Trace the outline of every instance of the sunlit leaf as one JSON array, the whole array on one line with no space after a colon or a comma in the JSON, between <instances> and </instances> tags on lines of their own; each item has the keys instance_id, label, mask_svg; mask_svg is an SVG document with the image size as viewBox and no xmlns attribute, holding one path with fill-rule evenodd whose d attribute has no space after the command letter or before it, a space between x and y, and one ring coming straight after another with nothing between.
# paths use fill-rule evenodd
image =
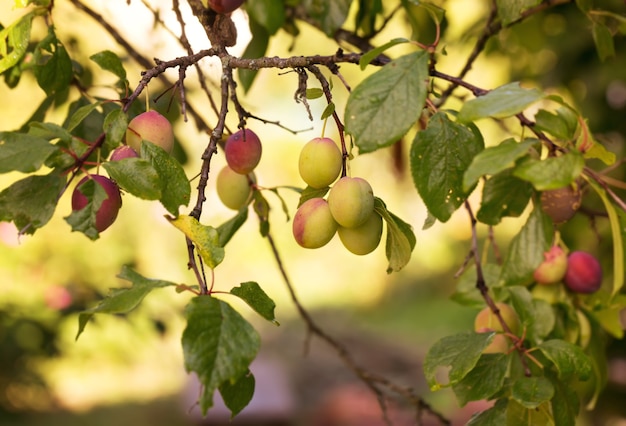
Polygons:
<instances>
[{"instance_id":1,"label":"sunlit leaf","mask_svg":"<svg viewBox=\"0 0 626 426\"><path fill-rule=\"evenodd\" d=\"M124 190L134 195L139 198L149 200L157 200L161 198L161 182L156 171L148 161L138 158L125 158L118 161L110 161L103 163L103 166L111 178Z\"/></svg>"},{"instance_id":2,"label":"sunlit leaf","mask_svg":"<svg viewBox=\"0 0 626 426\"><path fill-rule=\"evenodd\" d=\"M19 63L21 59L27 51L30 36L32 20L36 14L31 12L23 16L4 29L0 30L0 74Z\"/></svg>"},{"instance_id":3,"label":"sunlit leaf","mask_svg":"<svg viewBox=\"0 0 626 426\"><path fill-rule=\"evenodd\" d=\"M542 2L540 0L496 0L498 15L502 21L503 25L507 25L521 18L524 11Z\"/></svg>"},{"instance_id":4,"label":"sunlit leaf","mask_svg":"<svg viewBox=\"0 0 626 426\"><path fill-rule=\"evenodd\" d=\"M556 157L550 157L544 160L528 159L520 163L515 169L513 173L516 177L532 183L536 190L541 191L562 188L574 182L581 174L585 164L582 155L577 152L571 151L563 155Z\"/></svg>"},{"instance_id":5,"label":"sunlit leaf","mask_svg":"<svg viewBox=\"0 0 626 426\"><path fill-rule=\"evenodd\" d=\"M215 228L201 224L194 217L183 215L174 218L168 218L171 224L184 233L195 245L204 262L213 269L223 261L224 257L224 249L219 243L219 237L218 232Z\"/></svg>"},{"instance_id":6,"label":"sunlit leaf","mask_svg":"<svg viewBox=\"0 0 626 426\"><path fill-rule=\"evenodd\" d=\"M8 132L0 132L0 173L6 173L10 171L18 171L26 173L37 171L41 167L48 157L58 150L57 147L49 143L46 139L27 134Z\"/></svg>"},{"instance_id":7,"label":"sunlit leaf","mask_svg":"<svg viewBox=\"0 0 626 426\"><path fill-rule=\"evenodd\" d=\"M106 71L111 72L121 80L126 80L126 72L123 66L121 59L113 52L109 50L105 50L92 55L89 58L97 64L101 68Z\"/></svg>"},{"instance_id":8,"label":"sunlit leaf","mask_svg":"<svg viewBox=\"0 0 626 426\"><path fill-rule=\"evenodd\" d=\"M536 89L525 89L519 86L519 83L515 82L496 88L484 95L468 101L464 103L457 117L458 121L462 123L468 123L479 119L488 117L499 118L504 118L512 116L521 112L526 108L544 97L543 93Z\"/></svg>"},{"instance_id":9,"label":"sunlit leaf","mask_svg":"<svg viewBox=\"0 0 626 426\"><path fill-rule=\"evenodd\" d=\"M409 262L411 255L416 243L416 239L411 226L389 211L382 200L376 197L375 200L375 210L383 219L387 225L386 256L389 263L387 270L388 273L400 271Z\"/></svg>"}]
</instances>

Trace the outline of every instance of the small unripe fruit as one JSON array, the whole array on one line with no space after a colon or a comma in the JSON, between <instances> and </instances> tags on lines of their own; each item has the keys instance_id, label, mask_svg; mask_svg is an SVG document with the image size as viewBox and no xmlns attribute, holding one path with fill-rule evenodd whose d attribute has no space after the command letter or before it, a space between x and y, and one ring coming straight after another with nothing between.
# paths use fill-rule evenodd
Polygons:
<instances>
[{"instance_id":1,"label":"small unripe fruit","mask_svg":"<svg viewBox=\"0 0 626 426\"><path fill-rule=\"evenodd\" d=\"M114 149L110 157L110 161L118 161L127 158L134 158L138 157L138 153L131 147L127 145L123 145Z\"/></svg>"},{"instance_id":2,"label":"small unripe fruit","mask_svg":"<svg viewBox=\"0 0 626 426\"><path fill-rule=\"evenodd\" d=\"M252 190L248 176L237 173L227 166L225 166L219 172L216 179L216 189L218 197L226 207L234 210L238 210L249 203Z\"/></svg>"},{"instance_id":3,"label":"small unripe fruit","mask_svg":"<svg viewBox=\"0 0 626 426\"><path fill-rule=\"evenodd\" d=\"M564 278L564 282L569 289L574 292L587 294L595 292L601 287L602 281L602 271L599 261L592 255L583 251L574 251L568 256L567 269Z\"/></svg>"},{"instance_id":4,"label":"small unripe fruit","mask_svg":"<svg viewBox=\"0 0 626 426\"><path fill-rule=\"evenodd\" d=\"M371 215L374 209L374 198L373 191L370 185L366 180L361 178L343 177L336 182L331 189L328 196L328 202L332 215L339 225L348 228L354 228L364 223Z\"/></svg>"},{"instance_id":5,"label":"small unripe fruit","mask_svg":"<svg viewBox=\"0 0 626 426\"><path fill-rule=\"evenodd\" d=\"M571 219L580 207L582 199L582 194L578 186L579 185L568 185L568 186L552 190L543 191L541 194L541 208L552 220L556 224L561 224Z\"/></svg>"},{"instance_id":6,"label":"small unripe fruit","mask_svg":"<svg viewBox=\"0 0 626 426\"><path fill-rule=\"evenodd\" d=\"M257 135L251 129L244 129L236 132L229 136L225 144L224 148L226 160L230 168L236 172L242 174L247 174L253 171L260 161L262 150L262 145Z\"/></svg>"},{"instance_id":7,"label":"small unripe fruit","mask_svg":"<svg viewBox=\"0 0 626 426\"><path fill-rule=\"evenodd\" d=\"M564 277L567 267L567 256L563 249L559 246L553 246L546 252L544 252L544 261L534 270L533 277L537 283L548 285L560 282Z\"/></svg>"},{"instance_id":8,"label":"small unripe fruit","mask_svg":"<svg viewBox=\"0 0 626 426\"><path fill-rule=\"evenodd\" d=\"M343 245L351 252L357 255L365 255L372 252L379 244L381 239L383 226L382 217L374 211L367 220L362 225L352 228L339 227L337 232Z\"/></svg>"},{"instance_id":9,"label":"small unripe fruit","mask_svg":"<svg viewBox=\"0 0 626 426\"><path fill-rule=\"evenodd\" d=\"M208 0L208 4L211 9L219 13L223 14L227 14L232 12L240 7L244 2L244 0Z\"/></svg>"},{"instance_id":10,"label":"small unripe fruit","mask_svg":"<svg viewBox=\"0 0 626 426\"><path fill-rule=\"evenodd\" d=\"M170 154L174 145L174 136L171 124L167 119L155 110L151 110L138 115L130 121L126 133L126 143L137 152L141 152L141 144L142 140L146 140L160 147Z\"/></svg>"},{"instance_id":11,"label":"small unripe fruit","mask_svg":"<svg viewBox=\"0 0 626 426\"><path fill-rule=\"evenodd\" d=\"M305 144L300 153L299 160L299 173L302 178L310 187L318 189L327 187L335 181L341 172L342 164L342 154L335 142L329 138L314 138Z\"/></svg>"},{"instance_id":12,"label":"small unripe fruit","mask_svg":"<svg viewBox=\"0 0 626 426\"><path fill-rule=\"evenodd\" d=\"M82 210L89 202L88 198L80 191L81 186L85 184L88 180L93 179L94 183L101 186L105 191L108 197L101 204L96 214L96 218L95 225L96 229L99 233L105 230L115 221L122 204L121 194L118 186L113 181L106 177L101 175L92 174L92 175L83 177L79 182L73 192L71 202L72 206L72 210L77 211Z\"/></svg>"},{"instance_id":13,"label":"small unripe fruit","mask_svg":"<svg viewBox=\"0 0 626 426\"><path fill-rule=\"evenodd\" d=\"M304 202L298 209L293 219L293 234L296 241L301 247L313 249L321 247L328 243L336 233L338 225L331 215L327 201L322 198L313 198Z\"/></svg>"},{"instance_id":14,"label":"small unripe fruit","mask_svg":"<svg viewBox=\"0 0 626 426\"><path fill-rule=\"evenodd\" d=\"M478 333L482 333L495 331L497 333L492 341L483 351L483 353L506 353L509 349L509 344L508 339L505 335L501 334L504 330L497 316L491 310L488 306L480 311L475 318L474 325L474 330ZM520 322L516 313L510 305L500 302L496 304L504 321L507 325L513 334L517 334L520 326Z\"/></svg>"}]
</instances>

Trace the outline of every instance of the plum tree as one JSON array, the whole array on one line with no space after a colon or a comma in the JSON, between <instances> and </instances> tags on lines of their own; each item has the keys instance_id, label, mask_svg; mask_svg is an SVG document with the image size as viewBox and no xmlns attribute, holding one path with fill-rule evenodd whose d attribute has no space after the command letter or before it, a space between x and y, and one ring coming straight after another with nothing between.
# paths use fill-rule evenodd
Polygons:
<instances>
[{"instance_id":1,"label":"plum tree","mask_svg":"<svg viewBox=\"0 0 626 426\"><path fill-rule=\"evenodd\" d=\"M349 177L345 176L338 180L332 187L328 196L328 202L332 215L339 225L348 228L354 228L364 223L371 215L374 209L374 197L372 188L368 181L359 177Z\"/></svg>"},{"instance_id":2,"label":"plum tree","mask_svg":"<svg viewBox=\"0 0 626 426\"><path fill-rule=\"evenodd\" d=\"M251 129L241 129L228 137L224 147L224 151L227 162L230 168L236 172L244 175L253 171L260 162L262 151L262 146L259 138Z\"/></svg>"},{"instance_id":3,"label":"plum tree","mask_svg":"<svg viewBox=\"0 0 626 426\"><path fill-rule=\"evenodd\" d=\"M244 0L208 0L208 4L210 8L219 13L226 14L230 13L239 8L244 2Z\"/></svg>"},{"instance_id":4,"label":"plum tree","mask_svg":"<svg viewBox=\"0 0 626 426\"><path fill-rule=\"evenodd\" d=\"M544 212L552 219L555 224L560 224L566 222L573 217L580 207L582 199L582 193L578 185L569 185L564 187L551 190L546 190L541 193L541 206Z\"/></svg>"},{"instance_id":5,"label":"plum tree","mask_svg":"<svg viewBox=\"0 0 626 426\"><path fill-rule=\"evenodd\" d=\"M133 148L128 145L123 145L114 149L110 157L110 161L118 161L125 158L133 158L138 157L138 153Z\"/></svg>"},{"instance_id":6,"label":"plum tree","mask_svg":"<svg viewBox=\"0 0 626 426\"><path fill-rule=\"evenodd\" d=\"M304 202L298 209L293 219L292 228L294 237L297 243L304 248L314 249L319 248L327 244L333 237L337 231L338 225L331 214L328 203L324 198L313 198Z\"/></svg>"},{"instance_id":7,"label":"plum tree","mask_svg":"<svg viewBox=\"0 0 626 426\"><path fill-rule=\"evenodd\" d=\"M96 174L92 174L83 177L78 183L73 191L71 200L72 210L79 211L85 208L89 202L89 198L80 190L86 183L91 180L97 185L103 188L107 195L107 198L103 200L96 213L95 226L98 232L102 232L111 226L114 222L122 205L122 201L119 187L111 180L105 176Z\"/></svg>"},{"instance_id":8,"label":"plum tree","mask_svg":"<svg viewBox=\"0 0 626 426\"><path fill-rule=\"evenodd\" d=\"M569 289L573 292L587 294L596 292L601 287L603 274L601 266L598 260L590 253L582 251L575 251L570 253L567 259L567 269L564 278L564 282Z\"/></svg>"},{"instance_id":9,"label":"plum tree","mask_svg":"<svg viewBox=\"0 0 626 426\"><path fill-rule=\"evenodd\" d=\"M240 174L234 171L228 166L224 166L219 172L216 178L216 191L219 198L226 207L234 210L238 210L242 207L248 204L251 199L252 189L250 180L255 181L252 176Z\"/></svg>"},{"instance_id":10,"label":"plum tree","mask_svg":"<svg viewBox=\"0 0 626 426\"><path fill-rule=\"evenodd\" d=\"M135 117L129 122L126 134L126 143L137 152L141 152L141 144L142 140L146 140L160 147L170 154L174 145L174 136L171 124L163 115L154 110L151 110L140 114Z\"/></svg>"},{"instance_id":11,"label":"plum tree","mask_svg":"<svg viewBox=\"0 0 626 426\"><path fill-rule=\"evenodd\" d=\"M337 232L342 243L349 251L357 255L363 255L373 252L378 246L382 237L383 223L382 218L375 210L364 223L356 227L350 228L339 226Z\"/></svg>"},{"instance_id":12,"label":"plum tree","mask_svg":"<svg viewBox=\"0 0 626 426\"><path fill-rule=\"evenodd\" d=\"M537 283L546 285L553 284L560 282L563 278L567 269L567 255L563 249L560 246L556 245L551 247L548 251L544 252L544 261L537 267L533 273L533 277Z\"/></svg>"},{"instance_id":13,"label":"plum tree","mask_svg":"<svg viewBox=\"0 0 626 426\"><path fill-rule=\"evenodd\" d=\"M308 185L313 188L320 189L328 186L334 182L340 174L342 166L342 154L335 142L331 139L318 137L311 140L304 145L300 153L298 165L300 175L304 181Z\"/></svg>"}]
</instances>

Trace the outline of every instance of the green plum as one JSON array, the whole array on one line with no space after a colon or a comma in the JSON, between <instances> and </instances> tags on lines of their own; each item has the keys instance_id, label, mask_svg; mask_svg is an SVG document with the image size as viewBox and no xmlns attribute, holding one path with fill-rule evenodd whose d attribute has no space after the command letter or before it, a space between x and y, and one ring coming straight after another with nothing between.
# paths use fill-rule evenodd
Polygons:
<instances>
[{"instance_id":1,"label":"green plum","mask_svg":"<svg viewBox=\"0 0 626 426\"><path fill-rule=\"evenodd\" d=\"M377 248L381 240L383 225L382 217L374 211L364 223L354 228L339 227L337 232L342 243L349 251L357 255L365 255L370 253Z\"/></svg>"},{"instance_id":2,"label":"green plum","mask_svg":"<svg viewBox=\"0 0 626 426\"><path fill-rule=\"evenodd\" d=\"M252 192L251 181L254 182L254 177L237 173L228 166L224 166L219 172L216 178L216 188L217 194L222 203L227 207L234 210L239 210L250 202Z\"/></svg>"},{"instance_id":3,"label":"green plum","mask_svg":"<svg viewBox=\"0 0 626 426\"><path fill-rule=\"evenodd\" d=\"M299 172L304 182L311 187L318 189L327 187L335 181L341 172L342 166L342 155L336 143L331 138L314 138L305 144L300 153L299 160Z\"/></svg>"},{"instance_id":4,"label":"green plum","mask_svg":"<svg viewBox=\"0 0 626 426\"><path fill-rule=\"evenodd\" d=\"M364 223L371 215L374 209L374 198L373 191L369 183L365 179L357 177L341 177L332 187L328 196L328 202L332 215L339 225L348 228L354 228Z\"/></svg>"}]
</instances>

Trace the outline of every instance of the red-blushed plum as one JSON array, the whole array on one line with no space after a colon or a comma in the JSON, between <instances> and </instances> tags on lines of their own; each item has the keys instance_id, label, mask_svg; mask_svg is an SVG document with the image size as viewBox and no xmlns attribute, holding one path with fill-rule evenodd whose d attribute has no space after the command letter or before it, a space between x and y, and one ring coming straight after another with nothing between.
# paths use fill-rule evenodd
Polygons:
<instances>
[{"instance_id":1,"label":"red-blushed plum","mask_svg":"<svg viewBox=\"0 0 626 426\"><path fill-rule=\"evenodd\" d=\"M322 198L313 198L304 202L298 209L293 219L292 228L294 237L297 243L304 248L312 249L321 247L327 244L333 237L337 230L338 226L331 213L327 201Z\"/></svg>"},{"instance_id":2,"label":"red-blushed plum","mask_svg":"<svg viewBox=\"0 0 626 426\"><path fill-rule=\"evenodd\" d=\"M248 175L239 174L234 171L228 166L224 166L217 175L216 182L216 189L218 197L226 207L234 210L238 210L250 202L252 190Z\"/></svg>"},{"instance_id":3,"label":"red-blushed plum","mask_svg":"<svg viewBox=\"0 0 626 426\"><path fill-rule=\"evenodd\" d=\"M341 177L332 187L328 196L328 202L332 215L339 225L348 228L354 228L364 223L370 216L374 209L374 197L372 187L365 179L357 177Z\"/></svg>"},{"instance_id":4,"label":"red-blushed plum","mask_svg":"<svg viewBox=\"0 0 626 426\"><path fill-rule=\"evenodd\" d=\"M339 227L337 232L342 243L349 251L357 255L365 255L370 253L376 249L381 240L383 225L382 217L374 211L370 216L363 224L353 228Z\"/></svg>"},{"instance_id":5,"label":"red-blushed plum","mask_svg":"<svg viewBox=\"0 0 626 426\"><path fill-rule=\"evenodd\" d=\"M596 292L601 287L603 274L599 261L592 254L582 251L575 251L569 254L567 261L567 269L564 278L564 282L568 289L574 292L579 293L587 294Z\"/></svg>"},{"instance_id":6,"label":"red-blushed plum","mask_svg":"<svg viewBox=\"0 0 626 426\"><path fill-rule=\"evenodd\" d=\"M174 136L171 124L167 119L155 110L151 110L135 116L129 123L126 133L126 143L138 153L141 152L141 144L142 140L146 140L160 147L171 154L174 144Z\"/></svg>"},{"instance_id":7,"label":"red-blushed plum","mask_svg":"<svg viewBox=\"0 0 626 426\"><path fill-rule=\"evenodd\" d=\"M81 186L91 179L105 190L107 197L101 204L96 214L95 226L98 232L102 232L112 225L117 217L119 211L122 205L122 201L119 188L115 182L102 175L93 174L84 177L80 180L73 192L71 202L72 210L77 211L81 210L87 206L89 200L80 190Z\"/></svg>"},{"instance_id":8,"label":"red-blushed plum","mask_svg":"<svg viewBox=\"0 0 626 426\"><path fill-rule=\"evenodd\" d=\"M262 151L262 146L259 138L251 129L247 129L239 130L228 137L224 149L226 160L230 168L236 172L244 175L253 171L260 162Z\"/></svg>"},{"instance_id":9,"label":"red-blushed plum","mask_svg":"<svg viewBox=\"0 0 626 426\"><path fill-rule=\"evenodd\" d=\"M318 189L327 187L337 179L341 171L342 165L342 155L336 143L331 138L314 138L305 144L302 149L299 156L299 172L304 182L311 187Z\"/></svg>"},{"instance_id":10,"label":"red-blushed plum","mask_svg":"<svg viewBox=\"0 0 626 426\"><path fill-rule=\"evenodd\" d=\"M138 157L138 153L131 147L127 145L123 145L114 149L110 157L110 161L118 161L127 158L134 158Z\"/></svg>"},{"instance_id":11,"label":"red-blushed plum","mask_svg":"<svg viewBox=\"0 0 626 426\"><path fill-rule=\"evenodd\" d=\"M544 261L534 270L533 277L537 283L546 285L555 284L561 281L566 273L567 265L567 255L563 249L559 246L552 246L548 251L544 252Z\"/></svg>"},{"instance_id":12,"label":"red-blushed plum","mask_svg":"<svg viewBox=\"0 0 626 426\"><path fill-rule=\"evenodd\" d=\"M211 9L219 13L223 14L227 14L232 12L240 7L244 2L244 0L208 0L208 4Z\"/></svg>"}]
</instances>

